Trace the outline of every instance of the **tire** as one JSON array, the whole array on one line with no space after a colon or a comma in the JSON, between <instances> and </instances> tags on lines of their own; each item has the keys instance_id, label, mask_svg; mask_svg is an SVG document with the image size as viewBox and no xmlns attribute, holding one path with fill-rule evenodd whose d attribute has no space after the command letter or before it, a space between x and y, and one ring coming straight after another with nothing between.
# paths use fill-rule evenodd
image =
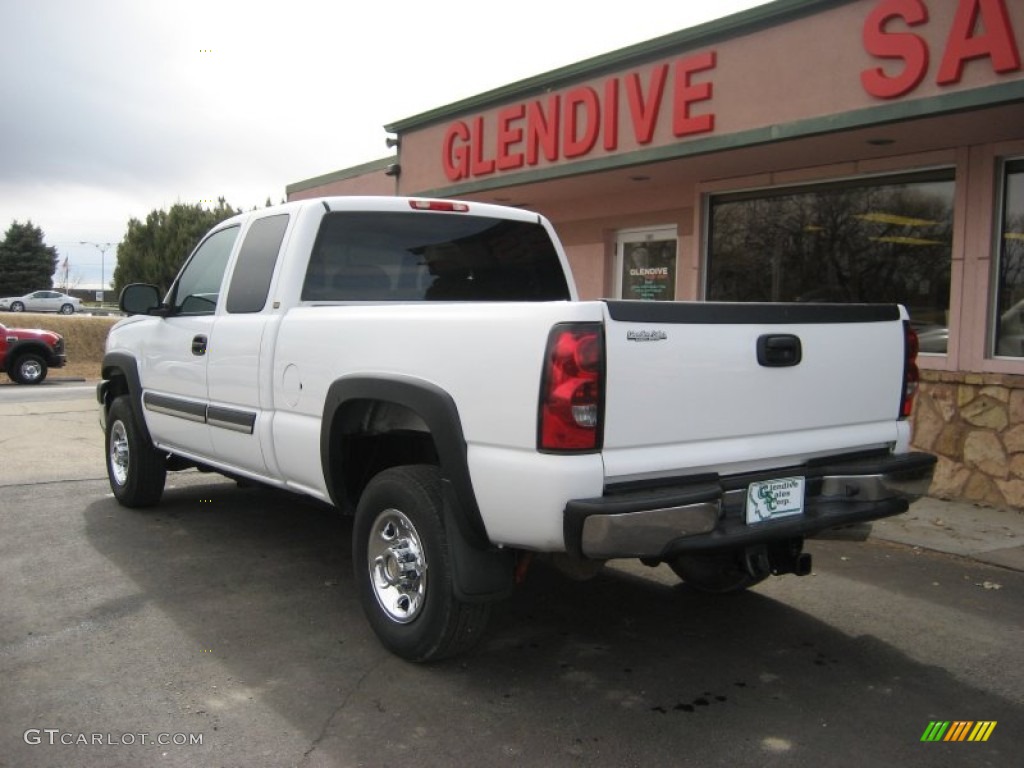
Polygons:
<instances>
[{"instance_id":1,"label":"tire","mask_svg":"<svg viewBox=\"0 0 1024 768\"><path fill-rule=\"evenodd\" d=\"M19 301L16 301L11 304L10 309L13 312L22 312L26 309L23 303Z\"/></svg>"},{"instance_id":2,"label":"tire","mask_svg":"<svg viewBox=\"0 0 1024 768\"><path fill-rule=\"evenodd\" d=\"M353 532L353 559L355 580L364 611L373 630L383 645L401 658L415 662L433 661L457 655L471 649L481 638L490 613L490 603L466 603L455 597L451 563L442 515L442 500L439 469L433 466L417 465L391 468L376 475L367 486L358 503Z\"/></svg>"},{"instance_id":3,"label":"tire","mask_svg":"<svg viewBox=\"0 0 1024 768\"><path fill-rule=\"evenodd\" d=\"M72 315L75 311L74 306L69 303L65 303L60 308L59 313L63 315Z\"/></svg>"},{"instance_id":4,"label":"tire","mask_svg":"<svg viewBox=\"0 0 1024 768\"><path fill-rule=\"evenodd\" d=\"M35 385L42 383L46 379L48 372L48 367L44 358L38 354L31 352L27 352L20 355L15 361L10 371L10 378L18 384Z\"/></svg>"},{"instance_id":5,"label":"tire","mask_svg":"<svg viewBox=\"0 0 1024 768\"><path fill-rule=\"evenodd\" d=\"M749 573L742 562L742 551L707 554L680 555L668 563L677 576L685 583L697 591L715 594L723 594L740 592L763 581L768 576L754 576Z\"/></svg>"},{"instance_id":6,"label":"tire","mask_svg":"<svg viewBox=\"0 0 1024 768\"><path fill-rule=\"evenodd\" d=\"M120 396L114 400L108 412L105 445L107 471L110 486L117 501L125 507L137 508L155 505L161 498L166 478L166 459L154 449L140 428L133 413L128 396Z\"/></svg>"}]
</instances>

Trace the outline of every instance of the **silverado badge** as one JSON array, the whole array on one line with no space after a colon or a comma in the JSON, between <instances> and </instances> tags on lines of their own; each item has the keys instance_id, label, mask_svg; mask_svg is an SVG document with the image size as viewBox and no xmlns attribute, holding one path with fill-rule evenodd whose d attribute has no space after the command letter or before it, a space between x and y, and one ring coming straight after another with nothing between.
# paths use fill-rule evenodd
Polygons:
<instances>
[{"instance_id":1,"label":"silverado badge","mask_svg":"<svg viewBox=\"0 0 1024 768\"><path fill-rule=\"evenodd\" d=\"M660 330L629 330L626 337L628 341L645 342L661 341L667 339L667 332Z\"/></svg>"}]
</instances>

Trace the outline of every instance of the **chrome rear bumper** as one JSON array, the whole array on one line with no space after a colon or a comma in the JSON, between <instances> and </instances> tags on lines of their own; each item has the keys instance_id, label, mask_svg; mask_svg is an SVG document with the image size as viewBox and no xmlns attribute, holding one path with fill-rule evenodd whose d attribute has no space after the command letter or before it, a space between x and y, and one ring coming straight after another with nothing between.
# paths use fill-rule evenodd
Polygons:
<instances>
[{"instance_id":1,"label":"chrome rear bumper","mask_svg":"<svg viewBox=\"0 0 1024 768\"><path fill-rule=\"evenodd\" d=\"M592 559L631 557L666 559L684 552L729 549L789 538L812 536L834 528L862 523L905 512L911 502L927 493L937 458L923 452L784 468L770 473L721 478L704 476L695 482L649 488L614 491L595 499L575 500L566 505L564 526L568 551ZM802 514L747 525L744 508L748 485L759 480L797 475L807 478Z\"/></svg>"}]
</instances>

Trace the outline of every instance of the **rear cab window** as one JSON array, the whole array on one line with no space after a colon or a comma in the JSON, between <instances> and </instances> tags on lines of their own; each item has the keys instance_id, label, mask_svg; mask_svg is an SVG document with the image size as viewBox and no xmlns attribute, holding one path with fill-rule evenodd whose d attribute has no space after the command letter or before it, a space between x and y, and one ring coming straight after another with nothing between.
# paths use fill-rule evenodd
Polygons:
<instances>
[{"instance_id":1,"label":"rear cab window","mask_svg":"<svg viewBox=\"0 0 1024 768\"><path fill-rule=\"evenodd\" d=\"M308 302L528 301L568 300L571 293L557 253L546 229L538 223L487 217L416 212L365 212L344 211L328 213L323 218L305 276L301 298Z\"/></svg>"}]
</instances>

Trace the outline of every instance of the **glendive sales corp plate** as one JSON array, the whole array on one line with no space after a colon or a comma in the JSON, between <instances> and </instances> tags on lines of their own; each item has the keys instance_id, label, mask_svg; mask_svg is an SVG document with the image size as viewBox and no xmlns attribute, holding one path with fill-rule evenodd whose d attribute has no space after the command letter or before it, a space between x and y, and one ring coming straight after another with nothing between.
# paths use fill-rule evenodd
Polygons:
<instances>
[{"instance_id":1,"label":"glendive sales corp plate","mask_svg":"<svg viewBox=\"0 0 1024 768\"><path fill-rule=\"evenodd\" d=\"M746 511L746 523L753 524L800 514L804 512L805 477L786 478L752 483L748 488Z\"/></svg>"}]
</instances>

